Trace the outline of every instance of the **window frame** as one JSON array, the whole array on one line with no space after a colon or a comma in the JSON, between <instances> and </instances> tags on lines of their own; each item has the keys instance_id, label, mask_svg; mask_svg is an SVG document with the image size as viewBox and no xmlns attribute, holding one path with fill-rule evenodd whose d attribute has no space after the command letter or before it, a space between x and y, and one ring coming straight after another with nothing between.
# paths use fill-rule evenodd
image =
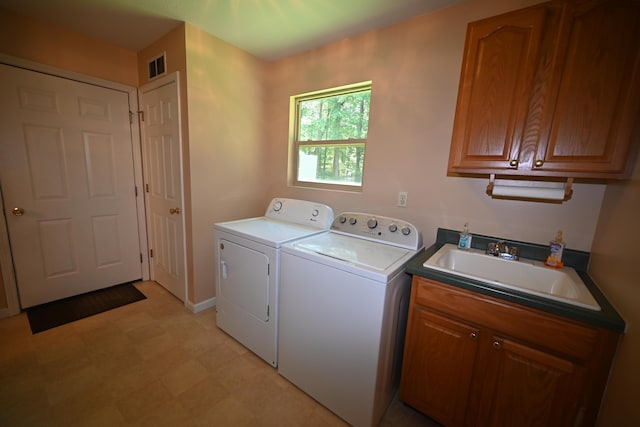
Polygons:
<instances>
[{"instance_id":1,"label":"window frame","mask_svg":"<svg viewBox=\"0 0 640 427\"><path fill-rule=\"evenodd\" d=\"M368 137L368 129L366 139L358 139L352 138L344 140L316 141L299 141L298 137L299 127L298 121L300 104L305 101L336 96L365 91L372 91L372 81L366 81L357 83L296 95L290 97L290 116L289 143L290 151L288 172L290 185L300 187L304 187L355 192L362 192L364 187L364 173L366 153L366 148ZM360 184L350 184L335 182L299 180L299 152L301 147L310 146L318 146L320 141L326 147L351 146L356 146L361 145L364 150L362 164L362 178ZM369 119L371 115L371 101L370 99L369 110Z\"/></svg>"}]
</instances>

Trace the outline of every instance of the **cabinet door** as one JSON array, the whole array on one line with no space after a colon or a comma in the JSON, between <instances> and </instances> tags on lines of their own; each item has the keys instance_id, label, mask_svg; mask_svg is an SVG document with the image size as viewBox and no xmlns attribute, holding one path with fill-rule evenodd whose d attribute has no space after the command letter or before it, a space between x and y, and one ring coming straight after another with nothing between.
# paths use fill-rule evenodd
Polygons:
<instances>
[{"instance_id":1,"label":"cabinet door","mask_svg":"<svg viewBox=\"0 0 640 427\"><path fill-rule=\"evenodd\" d=\"M468 27L454 126L449 163L449 172L475 172L518 169L520 148L537 61L545 13L545 6L537 6L471 23Z\"/></svg>"},{"instance_id":2,"label":"cabinet door","mask_svg":"<svg viewBox=\"0 0 640 427\"><path fill-rule=\"evenodd\" d=\"M640 114L640 3L633 0L593 0L569 3L563 16L558 40L553 53L553 59L542 78L548 82L548 98L544 100L538 143L533 168L543 175L623 177L626 169L633 138L639 139L638 118Z\"/></svg>"},{"instance_id":3,"label":"cabinet door","mask_svg":"<svg viewBox=\"0 0 640 427\"><path fill-rule=\"evenodd\" d=\"M579 402L585 382L585 369L567 360L507 339L494 337L491 344L489 360L483 385L484 392L480 400L476 425L507 426L575 426L581 424Z\"/></svg>"},{"instance_id":4,"label":"cabinet door","mask_svg":"<svg viewBox=\"0 0 640 427\"><path fill-rule=\"evenodd\" d=\"M473 371L479 332L475 327L447 318L414 306L408 326L400 391L400 399L447 426L463 425Z\"/></svg>"}]
</instances>

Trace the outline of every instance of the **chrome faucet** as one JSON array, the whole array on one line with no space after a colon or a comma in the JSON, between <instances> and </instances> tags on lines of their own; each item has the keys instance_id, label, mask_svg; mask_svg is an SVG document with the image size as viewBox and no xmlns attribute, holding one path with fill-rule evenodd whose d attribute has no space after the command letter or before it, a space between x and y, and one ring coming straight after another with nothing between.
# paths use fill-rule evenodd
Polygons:
<instances>
[{"instance_id":1,"label":"chrome faucet","mask_svg":"<svg viewBox=\"0 0 640 427\"><path fill-rule=\"evenodd\" d=\"M487 245L486 253L490 255L497 256L509 260L519 260L519 248L513 246L509 247L504 240L493 242Z\"/></svg>"}]
</instances>

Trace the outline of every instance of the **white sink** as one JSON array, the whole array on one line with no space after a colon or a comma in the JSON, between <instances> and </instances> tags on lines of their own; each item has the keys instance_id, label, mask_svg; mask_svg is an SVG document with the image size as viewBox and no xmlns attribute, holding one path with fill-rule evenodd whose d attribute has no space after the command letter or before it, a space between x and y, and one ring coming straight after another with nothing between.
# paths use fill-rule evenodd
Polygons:
<instances>
[{"instance_id":1,"label":"white sink","mask_svg":"<svg viewBox=\"0 0 640 427\"><path fill-rule=\"evenodd\" d=\"M522 258L518 261L502 259L474 249L466 250L461 250L452 244L445 244L423 264L424 267L484 282L498 287L511 289L559 301L594 310L601 310L599 306L579 276L573 268L565 267L558 269L545 266L542 262Z\"/></svg>"}]
</instances>

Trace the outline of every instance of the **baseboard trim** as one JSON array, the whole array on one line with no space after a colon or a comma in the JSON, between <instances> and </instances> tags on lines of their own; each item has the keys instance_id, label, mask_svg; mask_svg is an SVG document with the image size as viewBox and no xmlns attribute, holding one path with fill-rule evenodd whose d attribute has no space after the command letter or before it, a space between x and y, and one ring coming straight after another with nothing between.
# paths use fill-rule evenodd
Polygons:
<instances>
[{"instance_id":1,"label":"baseboard trim","mask_svg":"<svg viewBox=\"0 0 640 427\"><path fill-rule=\"evenodd\" d=\"M191 311L194 313L198 313L205 310L215 306L216 304L216 298L214 297L199 303L194 304L189 301L186 302L186 307Z\"/></svg>"}]
</instances>

